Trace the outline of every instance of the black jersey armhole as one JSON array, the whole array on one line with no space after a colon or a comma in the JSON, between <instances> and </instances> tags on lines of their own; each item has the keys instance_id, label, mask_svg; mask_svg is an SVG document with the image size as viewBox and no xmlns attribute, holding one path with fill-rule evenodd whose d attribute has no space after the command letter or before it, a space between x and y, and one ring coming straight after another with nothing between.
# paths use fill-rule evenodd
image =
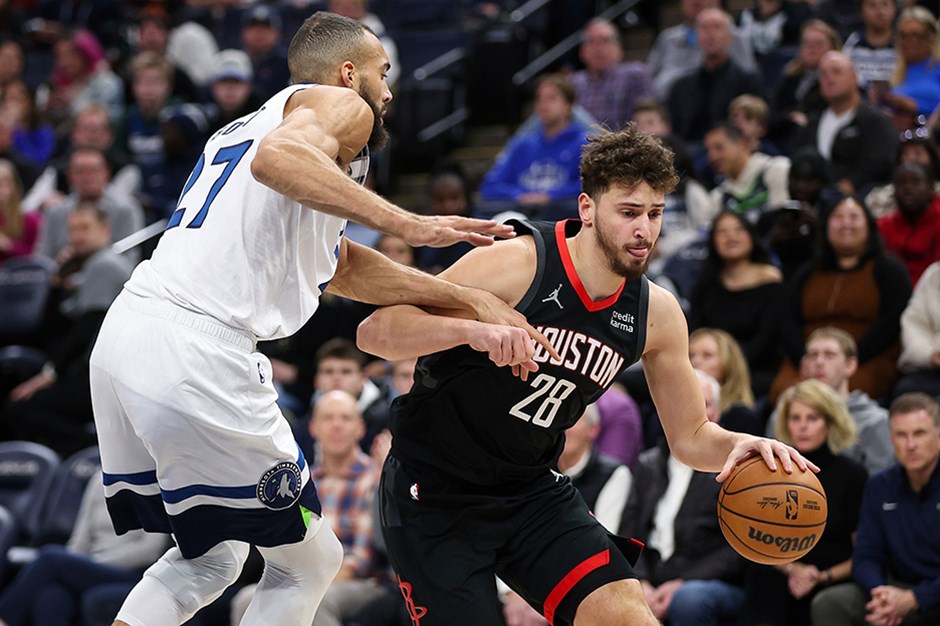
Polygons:
<instances>
[{"instance_id":1,"label":"black jersey armhole","mask_svg":"<svg viewBox=\"0 0 940 626\"><path fill-rule=\"evenodd\" d=\"M645 350L645 346L647 331L649 300L649 281L644 274L640 279L640 290L639 290L637 311L639 320L643 320L643 323L638 324L636 340L636 352L633 359L634 363L640 360Z\"/></svg>"},{"instance_id":2,"label":"black jersey armhole","mask_svg":"<svg viewBox=\"0 0 940 626\"><path fill-rule=\"evenodd\" d=\"M538 292L545 271L546 245L541 230L535 225L527 221L515 219L505 222L517 228L521 226L526 232L517 232L518 235L531 234L536 245L537 259L536 273L529 287L514 309L524 312L531 303Z\"/></svg>"}]
</instances>

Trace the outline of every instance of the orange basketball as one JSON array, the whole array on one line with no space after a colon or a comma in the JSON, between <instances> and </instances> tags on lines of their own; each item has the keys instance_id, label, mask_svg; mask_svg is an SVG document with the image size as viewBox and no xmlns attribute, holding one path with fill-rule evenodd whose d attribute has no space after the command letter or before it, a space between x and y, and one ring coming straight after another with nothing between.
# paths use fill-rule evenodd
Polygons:
<instances>
[{"instance_id":1,"label":"orange basketball","mask_svg":"<svg viewBox=\"0 0 940 626\"><path fill-rule=\"evenodd\" d=\"M760 456L739 464L725 481L719 493L718 504L719 525L726 539L737 552L751 561L764 564L783 564L797 560L810 551L819 540L826 525L828 509L826 495L816 475L811 471L804 472L795 467L791 475L779 468L772 472Z\"/></svg>"}]
</instances>

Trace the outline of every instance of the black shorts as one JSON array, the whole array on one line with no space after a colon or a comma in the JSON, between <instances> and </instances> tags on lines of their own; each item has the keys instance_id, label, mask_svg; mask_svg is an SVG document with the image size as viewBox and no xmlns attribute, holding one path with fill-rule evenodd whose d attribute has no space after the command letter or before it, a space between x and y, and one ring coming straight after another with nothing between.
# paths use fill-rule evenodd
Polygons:
<instances>
[{"instance_id":1,"label":"black shorts","mask_svg":"<svg viewBox=\"0 0 940 626\"><path fill-rule=\"evenodd\" d=\"M398 575L400 587L415 626L476 626L502 623L501 608L496 589L496 574L553 625L572 624L577 607L591 592L610 582L636 577L630 563L605 530L590 513L584 501L566 477L549 474L514 494L505 496L447 494L444 498L427 488L391 455L385 463L380 489L383 534L391 561Z\"/></svg>"}]
</instances>

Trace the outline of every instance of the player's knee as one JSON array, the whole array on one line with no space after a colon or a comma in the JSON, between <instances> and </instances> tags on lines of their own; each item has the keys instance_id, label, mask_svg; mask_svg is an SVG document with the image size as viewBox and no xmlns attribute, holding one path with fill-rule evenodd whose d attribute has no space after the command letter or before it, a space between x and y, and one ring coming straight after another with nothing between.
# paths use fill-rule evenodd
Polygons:
<instances>
[{"instance_id":1,"label":"player's knee","mask_svg":"<svg viewBox=\"0 0 940 626\"><path fill-rule=\"evenodd\" d=\"M305 543L309 558L305 560L305 573L311 587L328 587L336 577L343 563L344 553L342 544L326 523L325 523L319 530L314 537Z\"/></svg>"},{"instance_id":2,"label":"player's knee","mask_svg":"<svg viewBox=\"0 0 940 626\"><path fill-rule=\"evenodd\" d=\"M176 549L172 550L145 573L155 578L169 590L184 615L192 615L206 603L207 599L213 598L238 579L250 548L245 542L225 541L218 544L201 556L193 559L184 559Z\"/></svg>"},{"instance_id":3,"label":"player's knee","mask_svg":"<svg viewBox=\"0 0 940 626\"><path fill-rule=\"evenodd\" d=\"M654 617L647 604L639 580L631 579L609 583L595 590L582 601L576 612L574 626L657 626L661 623Z\"/></svg>"},{"instance_id":4,"label":"player's knee","mask_svg":"<svg viewBox=\"0 0 940 626\"><path fill-rule=\"evenodd\" d=\"M266 562L266 576L277 578L278 585L289 585L321 595L333 580L341 567L343 559L343 546L326 523L317 528L311 528L310 533L302 542L260 550Z\"/></svg>"}]
</instances>

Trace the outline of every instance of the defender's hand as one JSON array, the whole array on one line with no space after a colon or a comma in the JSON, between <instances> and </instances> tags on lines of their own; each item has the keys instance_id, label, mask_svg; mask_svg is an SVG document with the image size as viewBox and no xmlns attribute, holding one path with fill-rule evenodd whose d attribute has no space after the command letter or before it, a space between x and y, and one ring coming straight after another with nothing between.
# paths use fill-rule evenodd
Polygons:
<instances>
[{"instance_id":1,"label":"defender's hand","mask_svg":"<svg viewBox=\"0 0 940 626\"><path fill-rule=\"evenodd\" d=\"M459 216L416 216L406 225L399 235L412 246L446 247L460 242L466 242L476 246L488 246L494 242L494 237L511 238L516 235L512 226L491 220L483 220Z\"/></svg>"}]
</instances>

